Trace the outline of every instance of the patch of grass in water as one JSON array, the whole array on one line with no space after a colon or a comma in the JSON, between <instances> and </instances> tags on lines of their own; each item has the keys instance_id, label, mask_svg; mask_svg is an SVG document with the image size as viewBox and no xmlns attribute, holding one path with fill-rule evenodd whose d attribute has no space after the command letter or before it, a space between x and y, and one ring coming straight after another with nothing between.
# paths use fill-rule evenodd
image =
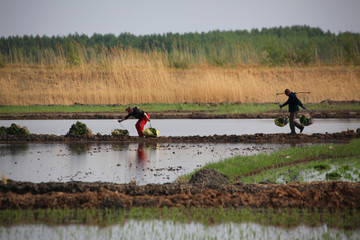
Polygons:
<instances>
[{"instance_id":1,"label":"patch of grass in water","mask_svg":"<svg viewBox=\"0 0 360 240\"><path fill-rule=\"evenodd\" d=\"M326 179L329 180L333 181L340 180L342 176L338 172L334 171L330 173L327 173L326 175Z\"/></svg>"},{"instance_id":2,"label":"patch of grass in water","mask_svg":"<svg viewBox=\"0 0 360 240\"><path fill-rule=\"evenodd\" d=\"M314 166L314 169L318 171L327 171L331 169L331 167L327 164L318 164Z\"/></svg>"},{"instance_id":3,"label":"patch of grass in water","mask_svg":"<svg viewBox=\"0 0 360 240\"><path fill-rule=\"evenodd\" d=\"M240 179L241 182L252 183L268 182L275 183L303 182L320 181L334 181L330 178L326 179L326 175L335 170L341 174L341 179L335 179L337 180L356 181L360 180L358 172L359 167L358 165L360 158L358 157L354 157L350 158L344 158L328 159L324 160L305 163L296 164L279 168L273 169L249 176ZM345 171L342 173L338 170L341 169L352 170L350 171ZM316 169L324 169L320 171ZM347 166L343 168L343 166Z\"/></svg>"},{"instance_id":4,"label":"patch of grass in water","mask_svg":"<svg viewBox=\"0 0 360 240\"><path fill-rule=\"evenodd\" d=\"M349 171L352 171L353 170L351 166L349 165L344 165L342 166L337 170L341 173L345 173Z\"/></svg>"}]
</instances>

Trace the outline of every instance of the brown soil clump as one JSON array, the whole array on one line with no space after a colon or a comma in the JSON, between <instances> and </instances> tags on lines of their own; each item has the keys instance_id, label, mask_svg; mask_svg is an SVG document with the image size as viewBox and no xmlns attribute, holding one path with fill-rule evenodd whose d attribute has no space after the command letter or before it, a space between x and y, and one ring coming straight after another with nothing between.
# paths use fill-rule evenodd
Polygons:
<instances>
[{"instance_id":1,"label":"brown soil clump","mask_svg":"<svg viewBox=\"0 0 360 240\"><path fill-rule=\"evenodd\" d=\"M269 184L214 184L204 187L199 184L150 184L143 186L137 186L129 184L95 183L70 182L66 183L41 183L17 182L9 180L7 185L0 184L0 209L71 208L89 208L93 207L102 208L160 207L251 207L255 208L260 207L285 208L289 207L304 208L337 208L342 209L347 208L360 209L360 183L342 182L329 182L295 183L283 185Z\"/></svg>"},{"instance_id":2,"label":"brown soil clump","mask_svg":"<svg viewBox=\"0 0 360 240\"><path fill-rule=\"evenodd\" d=\"M199 184L204 187L208 187L217 186L230 183L229 182L229 177L213 169L201 169L201 170L195 173L191 178L189 182L189 183L194 184Z\"/></svg>"}]
</instances>

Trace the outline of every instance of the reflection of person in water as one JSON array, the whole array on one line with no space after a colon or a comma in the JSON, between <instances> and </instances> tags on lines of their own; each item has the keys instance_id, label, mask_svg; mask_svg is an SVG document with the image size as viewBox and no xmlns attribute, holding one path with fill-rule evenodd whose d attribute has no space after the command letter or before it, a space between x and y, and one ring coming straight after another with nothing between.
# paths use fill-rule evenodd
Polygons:
<instances>
[{"instance_id":1,"label":"reflection of person in water","mask_svg":"<svg viewBox=\"0 0 360 240\"><path fill-rule=\"evenodd\" d=\"M146 155L145 157L144 143L140 143L138 144L137 155L137 160L142 163L144 164L145 163L145 159Z\"/></svg>"}]
</instances>

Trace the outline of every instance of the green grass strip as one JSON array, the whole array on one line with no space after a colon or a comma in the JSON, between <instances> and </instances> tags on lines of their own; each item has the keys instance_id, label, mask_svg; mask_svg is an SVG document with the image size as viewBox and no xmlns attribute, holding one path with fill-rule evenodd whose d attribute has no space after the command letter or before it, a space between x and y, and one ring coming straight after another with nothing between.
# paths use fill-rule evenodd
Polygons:
<instances>
[{"instance_id":1,"label":"green grass strip","mask_svg":"<svg viewBox=\"0 0 360 240\"><path fill-rule=\"evenodd\" d=\"M215 163L206 164L203 168L214 169L228 176L232 182L239 180L248 175L253 175L266 170L283 167L283 166L308 161L314 161L324 159L328 159L346 157L351 157L360 156L360 139L355 139L347 144L330 146L330 145L311 146L303 147L295 147L269 154L261 154L250 156L238 156L220 161ZM197 170L192 173L186 175L179 178L178 181L189 181L192 175L199 170Z\"/></svg>"},{"instance_id":2,"label":"green grass strip","mask_svg":"<svg viewBox=\"0 0 360 240\"><path fill-rule=\"evenodd\" d=\"M70 106L64 105L36 105L34 106L0 106L0 114L10 114L31 113L36 113L57 112L70 112L68 113L75 112L108 112L113 111L112 109L116 107L107 106L95 105L68 105ZM125 107L124 110L125 112Z\"/></svg>"},{"instance_id":3,"label":"green grass strip","mask_svg":"<svg viewBox=\"0 0 360 240\"><path fill-rule=\"evenodd\" d=\"M131 104L131 106L136 106L141 109L148 112L179 111L207 111L211 113L244 113L265 112L271 110L278 109L278 106L275 104L219 104L215 106L211 106L207 104ZM126 107L130 105L118 106L94 105L71 105L67 106L63 105L50 105L40 106L0 106L0 113L4 114L15 113L27 113L50 112L125 112Z\"/></svg>"},{"instance_id":4,"label":"green grass strip","mask_svg":"<svg viewBox=\"0 0 360 240\"><path fill-rule=\"evenodd\" d=\"M197 222L205 225L209 225L225 223L239 223L250 222L259 224L289 228L301 225L314 226L320 226L324 224L331 228L351 230L360 228L360 212L355 209L343 209L339 210L319 209L299 209L295 208L275 209L269 208L265 209L237 208L201 208L197 207L187 208L148 208L137 207L129 209L98 209L94 208L88 209L36 209L0 210L0 225L7 226L30 224L62 225L67 224L80 224L106 226L116 224L123 224L128 220L167 220L175 223L184 223Z\"/></svg>"},{"instance_id":5,"label":"green grass strip","mask_svg":"<svg viewBox=\"0 0 360 240\"><path fill-rule=\"evenodd\" d=\"M241 104L213 104L215 105L207 104L187 104L179 103L175 104L155 103L153 104L131 104L131 106L137 106L142 109L149 112L176 111L204 111L215 114L223 114L228 113L232 114L239 113L260 113L279 109L278 104L272 103L265 103L259 104L255 103ZM125 112L127 105L112 106L106 105L34 105L32 106L0 106L0 114L10 114L33 113L58 112L112 112ZM305 104L309 110L331 110L335 111L342 110L347 110L360 111L360 103L332 104L321 103L317 104Z\"/></svg>"}]
</instances>

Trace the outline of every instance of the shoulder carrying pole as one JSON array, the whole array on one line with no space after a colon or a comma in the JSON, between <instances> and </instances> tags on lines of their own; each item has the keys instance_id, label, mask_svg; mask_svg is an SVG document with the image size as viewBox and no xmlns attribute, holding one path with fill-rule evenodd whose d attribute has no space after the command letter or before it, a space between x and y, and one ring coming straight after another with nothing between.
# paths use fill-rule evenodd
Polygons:
<instances>
[{"instance_id":1,"label":"shoulder carrying pole","mask_svg":"<svg viewBox=\"0 0 360 240\"><path fill-rule=\"evenodd\" d=\"M295 92L298 93L306 93L310 94L312 92ZM276 95L286 94L283 92L281 93L276 93Z\"/></svg>"}]
</instances>

